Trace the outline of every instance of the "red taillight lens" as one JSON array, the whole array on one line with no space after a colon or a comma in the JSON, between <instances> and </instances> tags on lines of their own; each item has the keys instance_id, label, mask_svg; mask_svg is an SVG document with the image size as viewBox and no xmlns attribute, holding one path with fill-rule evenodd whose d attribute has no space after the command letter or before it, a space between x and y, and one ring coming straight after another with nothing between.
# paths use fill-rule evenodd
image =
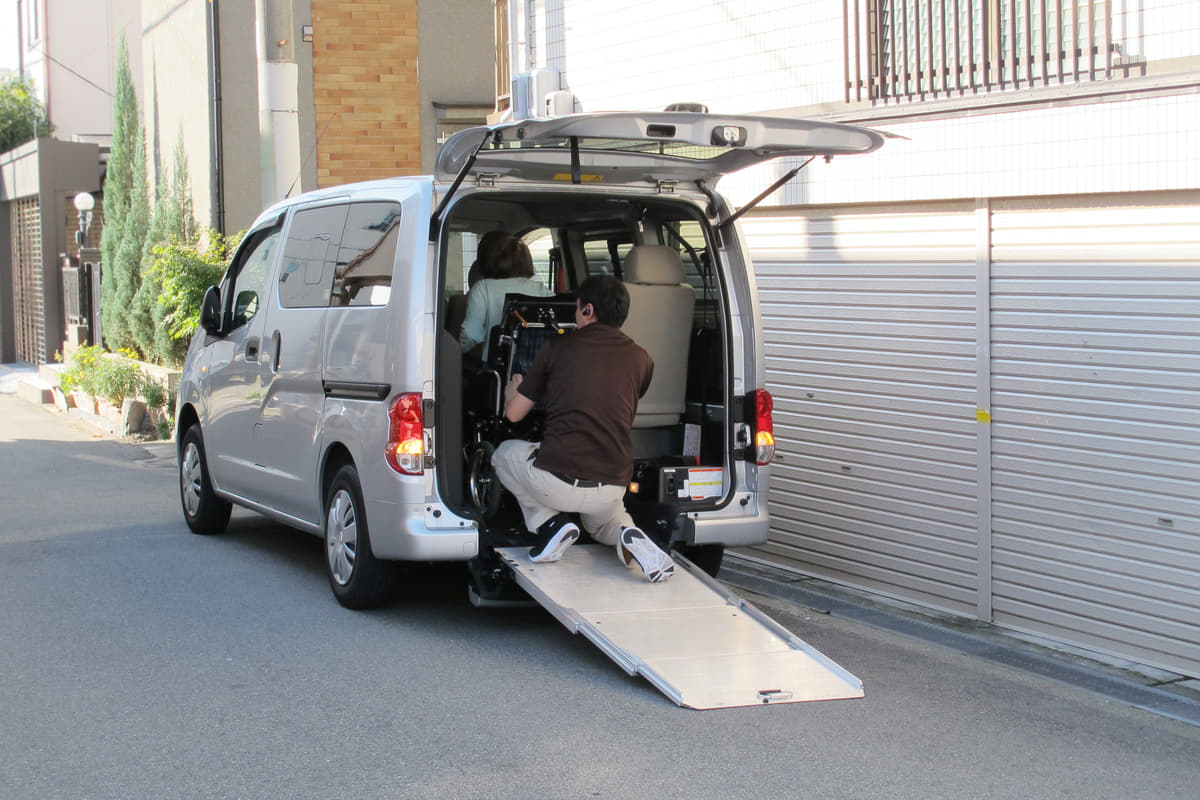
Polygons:
<instances>
[{"instance_id":1,"label":"red taillight lens","mask_svg":"<svg viewBox=\"0 0 1200 800\"><path fill-rule=\"evenodd\" d=\"M749 394L754 410L754 443L755 463L760 466L768 465L773 459L775 454L775 441L773 435L773 400L769 392L763 389L756 389Z\"/></svg>"},{"instance_id":2,"label":"red taillight lens","mask_svg":"<svg viewBox=\"0 0 1200 800\"><path fill-rule=\"evenodd\" d=\"M401 394L394 398L389 409L389 435L385 457L391 467L402 474L417 475L423 472L423 440L422 395L418 393Z\"/></svg>"}]
</instances>

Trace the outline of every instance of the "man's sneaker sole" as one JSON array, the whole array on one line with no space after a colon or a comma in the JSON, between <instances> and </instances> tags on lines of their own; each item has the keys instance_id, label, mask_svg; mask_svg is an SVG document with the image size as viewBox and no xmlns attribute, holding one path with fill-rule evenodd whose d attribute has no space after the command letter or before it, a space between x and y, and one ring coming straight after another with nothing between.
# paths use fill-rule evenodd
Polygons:
<instances>
[{"instance_id":1,"label":"man's sneaker sole","mask_svg":"<svg viewBox=\"0 0 1200 800\"><path fill-rule=\"evenodd\" d=\"M560 528L542 548L534 547L530 549L529 554L530 560L535 563L548 563L560 560L565 551L579 538L580 532L578 526L573 523L567 523Z\"/></svg>"},{"instance_id":2,"label":"man's sneaker sole","mask_svg":"<svg viewBox=\"0 0 1200 800\"><path fill-rule=\"evenodd\" d=\"M633 557L650 582L655 583L669 579L675 571L675 565L669 555L659 548L638 528L627 528L621 533L618 554L622 561L628 566L627 556Z\"/></svg>"}]
</instances>

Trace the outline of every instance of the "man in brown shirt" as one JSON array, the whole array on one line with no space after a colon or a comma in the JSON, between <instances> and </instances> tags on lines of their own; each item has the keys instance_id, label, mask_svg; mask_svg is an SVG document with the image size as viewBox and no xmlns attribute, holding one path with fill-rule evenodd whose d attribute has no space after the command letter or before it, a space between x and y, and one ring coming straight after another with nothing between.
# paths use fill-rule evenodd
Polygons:
<instances>
[{"instance_id":1,"label":"man in brown shirt","mask_svg":"<svg viewBox=\"0 0 1200 800\"><path fill-rule=\"evenodd\" d=\"M674 573L673 560L635 526L622 501L633 472L632 426L638 400L650 384L654 366L649 354L620 331L629 309L629 295L623 284L611 275L595 275L585 280L577 290L576 332L551 341L539 351L525 376L514 375L506 388L505 416L514 423L525 417L541 399L545 401L545 429L541 444L508 439L496 451L491 462L501 483L518 499L527 528L538 536L538 543L529 551L532 562L556 562L581 534L568 512L578 513L583 525L597 542L615 546L620 559L627 567L636 562L651 582L664 581Z\"/></svg>"}]
</instances>

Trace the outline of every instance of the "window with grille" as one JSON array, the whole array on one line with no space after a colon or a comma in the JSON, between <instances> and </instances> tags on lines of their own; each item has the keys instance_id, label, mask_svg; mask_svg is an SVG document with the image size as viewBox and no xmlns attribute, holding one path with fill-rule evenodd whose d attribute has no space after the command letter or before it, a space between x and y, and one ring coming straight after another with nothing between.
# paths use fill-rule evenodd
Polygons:
<instances>
[{"instance_id":1,"label":"window with grille","mask_svg":"<svg viewBox=\"0 0 1200 800\"><path fill-rule=\"evenodd\" d=\"M846 100L905 101L957 96L970 92L1016 89L1127 76L1142 63L1121 58L1121 44L1114 40L1111 0L845 0Z\"/></svg>"}]
</instances>

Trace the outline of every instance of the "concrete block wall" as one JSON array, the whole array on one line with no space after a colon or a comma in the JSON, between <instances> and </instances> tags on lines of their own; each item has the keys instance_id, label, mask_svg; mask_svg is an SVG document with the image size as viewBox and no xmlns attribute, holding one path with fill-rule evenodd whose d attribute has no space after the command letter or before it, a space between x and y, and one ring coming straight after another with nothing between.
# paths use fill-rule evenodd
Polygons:
<instances>
[{"instance_id":1,"label":"concrete block wall","mask_svg":"<svg viewBox=\"0 0 1200 800\"><path fill-rule=\"evenodd\" d=\"M382 0L348 3L337 0L313 0L313 81L317 136L317 180L320 187L398 175L417 174L421 168L420 108L418 85L418 0Z\"/></svg>"}]
</instances>

